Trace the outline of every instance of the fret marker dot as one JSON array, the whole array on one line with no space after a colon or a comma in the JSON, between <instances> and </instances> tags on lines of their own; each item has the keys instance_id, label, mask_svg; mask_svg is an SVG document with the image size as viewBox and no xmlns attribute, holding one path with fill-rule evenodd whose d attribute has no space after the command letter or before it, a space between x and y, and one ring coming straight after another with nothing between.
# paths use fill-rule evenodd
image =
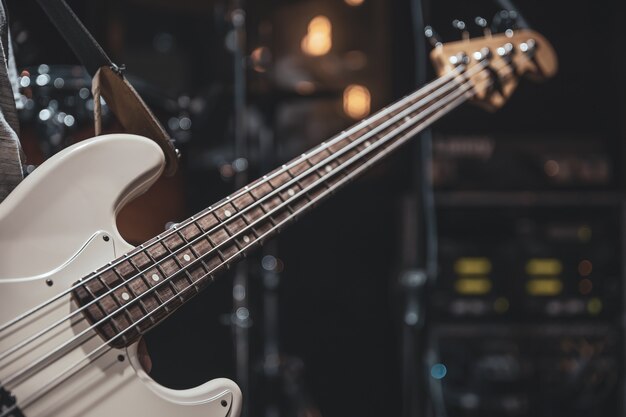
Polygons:
<instances>
[{"instance_id":1,"label":"fret marker dot","mask_svg":"<svg viewBox=\"0 0 626 417\"><path fill-rule=\"evenodd\" d=\"M159 281L160 277L156 274L154 274L150 277L156 282Z\"/></svg>"},{"instance_id":2,"label":"fret marker dot","mask_svg":"<svg viewBox=\"0 0 626 417\"><path fill-rule=\"evenodd\" d=\"M243 240L245 243L249 243L250 242L250 238L247 236L243 236Z\"/></svg>"},{"instance_id":3,"label":"fret marker dot","mask_svg":"<svg viewBox=\"0 0 626 417\"><path fill-rule=\"evenodd\" d=\"M232 213L228 210L226 210L225 209L224 214L226 217L230 217Z\"/></svg>"},{"instance_id":4,"label":"fret marker dot","mask_svg":"<svg viewBox=\"0 0 626 417\"><path fill-rule=\"evenodd\" d=\"M295 195L295 191L293 189L289 189L288 191L288 195L290 196L294 196Z\"/></svg>"},{"instance_id":5,"label":"fret marker dot","mask_svg":"<svg viewBox=\"0 0 626 417\"><path fill-rule=\"evenodd\" d=\"M186 253L183 257L184 260L188 262L189 261L191 260L191 257L187 254Z\"/></svg>"},{"instance_id":6,"label":"fret marker dot","mask_svg":"<svg viewBox=\"0 0 626 417\"><path fill-rule=\"evenodd\" d=\"M326 172L330 172L332 171L332 167L329 165L328 164L325 168Z\"/></svg>"},{"instance_id":7,"label":"fret marker dot","mask_svg":"<svg viewBox=\"0 0 626 417\"><path fill-rule=\"evenodd\" d=\"M364 142L365 147L369 147L371 145L370 141L365 141L367 142Z\"/></svg>"},{"instance_id":8,"label":"fret marker dot","mask_svg":"<svg viewBox=\"0 0 626 417\"><path fill-rule=\"evenodd\" d=\"M124 292L121 295L122 299L125 301L131 300L130 299L130 295L128 293Z\"/></svg>"}]
</instances>

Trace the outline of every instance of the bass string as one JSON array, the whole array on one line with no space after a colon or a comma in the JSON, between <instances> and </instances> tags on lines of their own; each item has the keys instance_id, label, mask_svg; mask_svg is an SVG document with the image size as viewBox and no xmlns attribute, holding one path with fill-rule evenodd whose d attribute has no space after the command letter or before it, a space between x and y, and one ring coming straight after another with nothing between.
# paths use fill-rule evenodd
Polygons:
<instances>
[{"instance_id":1,"label":"bass string","mask_svg":"<svg viewBox=\"0 0 626 417\"><path fill-rule=\"evenodd\" d=\"M455 100L440 108L440 112L416 127L402 137L402 139L394 143L382 152L366 162L337 183L301 208L291 216L275 226L257 239L257 241L261 240L275 229L280 227L297 215L357 175L374 163L381 159L414 135L417 132L422 129L424 124L433 122L447 113L447 109L455 108L466 100L470 95L466 94L470 89L464 89L461 94L457 96ZM108 347L108 343L123 335L124 332L130 330L130 328L112 338L104 344L94 350L85 358L78 363L69 368L68 371L62 375L63 381L68 377L67 373L72 369L80 366L82 362L96 355L99 357L104 354L104 350L108 351L112 348ZM60 382L56 379L48 385L44 387L46 392L57 386ZM367 150L362 152L358 155L359 159L373 151L367 147ZM26 399L23 404L30 404L36 399ZM177 298L173 297L159 308L163 307ZM74 374L84 368L87 364L71 373ZM231 258L238 256L238 254L234 254ZM192 287L188 287L185 291ZM144 317L143 320L149 317Z\"/></svg>"},{"instance_id":2,"label":"bass string","mask_svg":"<svg viewBox=\"0 0 626 417\"><path fill-rule=\"evenodd\" d=\"M43 364L45 366L45 362L49 360L58 350L58 349L51 352L47 355L42 358L29 367L11 376L6 383L10 385L20 378L24 378L28 373L32 373L34 368L36 368ZM84 331L73 339L63 344L59 349L65 348L72 343L77 339L86 333L95 328L100 324L105 321L110 317L125 308L127 308L128 304L126 304L125 307L120 308L119 310L106 317L102 320ZM139 300L143 296L147 295L147 291L139 297L133 300L133 302ZM274 211L275 211L283 207L277 207ZM268 213L265 218L273 213ZM173 277L169 277L168 281ZM405 128L406 124L402 126ZM299 196L294 197L298 198ZM250 225L250 227L254 225Z\"/></svg>"},{"instance_id":3,"label":"bass string","mask_svg":"<svg viewBox=\"0 0 626 417\"><path fill-rule=\"evenodd\" d=\"M413 93L401 99L388 107L381 110L369 118L364 120L333 138L326 144L330 146L357 132L370 124L379 120L383 117L421 96L428 93L442 83L448 82L455 77L462 71L463 67L459 66L449 73L443 76ZM0 333L1 333L68 294L88 281L83 281L82 283L76 284L50 299L30 309L6 323L0 326ZM301 161L293 161L282 168L283 169L262 178L251 188L240 190L232 198L232 200L270 181L277 176L282 174ZM226 200L217 203L213 206L197 214L196 216L201 216L212 213L229 202ZM115 267L125 259L120 259L117 263L113 262L104 269L97 272L102 273ZM315 155L326 148L318 147L311 150L309 157ZM146 244L154 244L159 242L147 242ZM96 278L96 275L87 279L90 280ZM168 236L167 233L161 236L164 238ZM143 248L145 244L139 246L139 248Z\"/></svg>"},{"instance_id":4,"label":"bass string","mask_svg":"<svg viewBox=\"0 0 626 417\"><path fill-rule=\"evenodd\" d=\"M325 159L282 186L274 190L251 205L242 210L226 221L207 231L162 259L157 263L160 263L180 253L219 228L239 218L249 210L260 205L266 200L290 186L301 178L306 176L318 169L320 165L322 166L335 159L356 146L382 129L396 122L407 114L406 110L395 116L360 138L358 143L353 142L339 151ZM0 361L60 325L67 320L78 314L120 288L126 285L128 281L135 279L146 273L150 269L145 269L104 293L74 311L68 316L60 319L46 328L31 336L19 344L0 354ZM202 255L203 257L218 249L224 245L231 242L227 240L219 244L209 252ZM425 101L420 99L420 102L411 105L409 109L414 109L420 106ZM151 292L167 282L169 280L165 280L150 289ZM83 285L90 280L80 283ZM153 264L148 268L154 268Z\"/></svg>"}]
</instances>

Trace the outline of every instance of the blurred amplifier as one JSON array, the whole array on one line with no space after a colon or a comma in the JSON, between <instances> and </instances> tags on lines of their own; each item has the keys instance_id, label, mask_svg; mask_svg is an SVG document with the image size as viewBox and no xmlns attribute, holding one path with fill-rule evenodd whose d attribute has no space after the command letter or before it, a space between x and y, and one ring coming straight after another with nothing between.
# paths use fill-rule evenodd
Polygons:
<instances>
[{"instance_id":1,"label":"blurred amplifier","mask_svg":"<svg viewBox=\"0 0 626 417\"><path fill-rule=\"evenodd\" d=\"M431 386L439 391L438 397L442 398L448 415L458 417L532 417L598 417L623 415L621 411L620 366L622 356L618 334L611 326L592 325L493 326L438 326L432 339L438 352L435 362L431 363Z\"/></svg>"},{"instance_id":2,"label":"blurred amplifier","mask_svg":"<svg viewBox=\"0 0 626 417\"><path fill-rule=\"evenodd\" d=\"M508 205L485 207L461 207L457 205L438 208L440 271L432 298L433 312L440 318L459 318L475 320L501 318L516 322L542 322L546 319L574 319L613 320L619 316L621 301L621 242L620 238L621 212L619 204L604 206L530 205L525 207L517 205L515 200L510 200Z\"/></svg>"},{"instance_id":3,"label":"blurred amplifier","mask_svg":"<svg viewBox=\"0 0 626 417\"><path fill-rule=\"evenodd\" d=\"M475 190L568 189L591 188L608 188L615 185L614 162L609 155L615 155L608 148L607 142L596 136L556 134L550 135L491 135L479 136L437 135L433 142L433 179L436 189Z\"/></svg>"}]
</instances>

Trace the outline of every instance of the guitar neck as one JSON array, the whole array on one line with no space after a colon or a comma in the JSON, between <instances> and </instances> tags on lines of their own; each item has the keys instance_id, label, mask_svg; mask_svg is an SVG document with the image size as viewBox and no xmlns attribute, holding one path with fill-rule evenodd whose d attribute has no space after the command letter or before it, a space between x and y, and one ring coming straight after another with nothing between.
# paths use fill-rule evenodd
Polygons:
<instances>
[{"instance_id":1,"label":"guitar neck","mask_svg":"<svg viewBox=\"0 0 626 417\"><path fill-rule=\"evenodd\" d=\"M110 346L120 348L132 344L140 335L195 295L216 278L216 274L242 258L249 252L277 233L286 225L343 186L434 122L467 100L472 94L471 88L461 80L456 71L438 79L419 90L307 152L160 235L141 245L131 252L83 279L72 295L77 303L85 308L87 318Z\"/></svg>"}]
</instances>

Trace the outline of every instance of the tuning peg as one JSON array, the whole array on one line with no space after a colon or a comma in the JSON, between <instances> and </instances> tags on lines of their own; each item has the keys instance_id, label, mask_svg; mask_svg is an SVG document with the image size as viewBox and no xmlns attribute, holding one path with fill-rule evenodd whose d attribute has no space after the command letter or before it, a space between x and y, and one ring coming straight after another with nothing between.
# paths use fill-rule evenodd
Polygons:
<instances>
[{"instance_id":1,"label":"tuning peg","mask_svg":"<svg viewBox=\"0 0 626 417\"><path fill-rule=\"evenodd\" d=\"M492 35L491 30L488 26L488 23L486 19L482 17L478 16L477 16L474 21L476 25L482 29L483 29L484 35L486 37L491 37Z\"/></svg>"},{"instance_id":2,"label":"tuning peg","mask_svg":"<svg viewBox=\"0 0 626 417\"><path fill-rule=\"evenodd\" d=\"M466 29L466 25L465 22L458 19L454 19L452 23L452 26L462 32L462 37L465 41L469 39L469 33Z\"/></svg>"},{"instance_id":3,"label":"tuning peg","mask_svg":"<svg viewBox=\"0 0 626 417\"><path fill-rule=\"evenodd\" d=\"M510 36L515 29L519 28L518 22L519 16L516 11L502 10L495 14L494 18L493 18L491 30L494 32L503 32Z\"/></svg>"},{"instance_id":4,"label":"tuning peg","mask_svg":"<svg viewBox=\"0 0 626 417\"><path fill-rule=\"evenodd\" d=\"M441 39L439 35L435 32L431 26L427 26L424 28L424 32L425 36L429 42L433 47L439 47L443 44Z\"/></svg>"}]
</instances>

